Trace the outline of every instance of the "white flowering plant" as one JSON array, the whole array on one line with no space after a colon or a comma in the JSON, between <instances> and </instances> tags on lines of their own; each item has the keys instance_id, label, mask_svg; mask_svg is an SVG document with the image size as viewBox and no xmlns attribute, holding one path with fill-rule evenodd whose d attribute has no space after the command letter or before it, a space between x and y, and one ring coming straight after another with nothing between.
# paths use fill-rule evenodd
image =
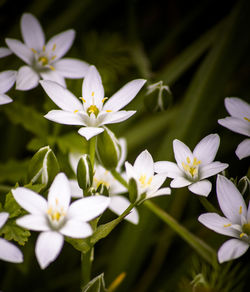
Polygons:
<instances>
[{"instance_id":1,"label":"white flowering plant","mask_svg":"<svg viewBox=\"0 0 250 292\"><path fill-rule=\"evenodd\" d=\"M4 13L10 4L2 4L3 44L0 49L0 124L2 136L0 161L0 291L69 291L94 292L199 291L245 292L247 288L250 236L250 178L249 158L250 112L248 82L244 83L249 61L242 62L244 53L249 52L247 24L250 20L247 14L250 10L245 0L223 12L229 16L194 41L189 40L188 48L178 47L178 43L187 45L181 36L175 44L175 38L198 27L191 25L198 7L191 7L180 11L185 18L169 40L163 37L166 31L152 23L154 13L161 18L162 11L169 11L155 5L153 10L144 3L145 16L131 0L127 34L122 32L121 21L125 9L122 3L117 4L104 0L101 4L82 2L60 3L60 7L53 1L30 5L29 11L20 9L14 12L17 21L8 22ZM236 90L241 97L224 97ZM234 77L238 74L244 75L243 81ZM246 135L242 142L239 134ZM232 237L226 242L224 236Z\"/></svg>"}]
</instances>

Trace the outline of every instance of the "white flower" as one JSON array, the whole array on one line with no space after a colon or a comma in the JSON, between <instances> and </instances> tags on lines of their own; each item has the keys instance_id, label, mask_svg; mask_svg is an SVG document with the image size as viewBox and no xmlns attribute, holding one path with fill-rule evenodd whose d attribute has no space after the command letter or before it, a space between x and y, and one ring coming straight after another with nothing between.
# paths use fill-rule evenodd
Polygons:
<instances>
[{"instance_id":1,"label":"white flower","mask_svg":"<svg viewBox=\"0 0 250 292\"><path fill-rule=\"evenodd\" d=\"M205 179L216 174L222 171L229 166L227 164L213 161L215 157L219 147L220 139L217 134L210 134L201 140L196 146L193 152L183 143L176 139L173 141L173 145L174 153L177 164L172 162L165 161L161 161L157 162L155 167L157 173L167 173L168 177L173 178L171 182L170 186L174 188L179 188L187 186L190 191L196 194L204 196L208 196L211 190L212 185L210 181Z\"/></svg>"},{"instance_id":2,"label":"white flower","mask_svg":"<svg viewBox=\"0 0 250 292\"><path fill-rule=\"evenodd\" d=\"M155 174L155 168L152 156L147 150L143 150L136 159L133 166L129 162L125 162L126 173L129 181L132 177L136 181L138 194L138 200L150 199L150 198L162 195L169 195L171 192L170 188L160 188L168 176L165 174ZM140 197L144 194L145 198Z\"/></svg>"},{"instance_id":3,"label":"white flower","mask_svg":"<svg viewBox=\"0 0 250 292\"><path fill-rule=\"evenodd\" d=\"M119 216L127 209L130 204L129 200L120 194L127 192L127 189L119 182L114 178L110 171L106 170L103 166L96 164L94 171L93 184L93 188L96 190L99 186L101 184L105 185L109 191L110 199L109 209ZM77 180L71 179L70 182L72 197L76 197L78 198L83 197L83 191L79 186ZM139 219L139 215L137 209L133 208L130 213L130 214L125 217L125 219L134 224L138 224ZM77 166L79 159L81 155L77 153L70 153L69 158L71 166L75 173L76 173ZM121 143L124 143L123 139ZM122 160L124 157L122 154Z\"/></svg>"},{"instance_id":4,"label":"white flower","mask_svg":"<svg viewBox=\"0 0 250 292\"><path fill-rule=\"evenodd\" d=\"M9 103L13 101L9 96L5 94L8 90L12 87L16 80L16 71L10 70L6 71L4 71L0 73L0 105Z\"/></svg>"},{"instance_id":5,"label":"white flower","mask_svg":"<svg viewBox=\"0 0 250 292\"><path fill-rule=\"evenodd\" d=\"M230 236L235 238L227 241L222 245L218 251L218 259L220 263L234 259L239 257L245 253L249 247L250 241L250 203L247 210L245 202L241 194L232 182L226 178L218 174L217 179L217 196L220 207L225 217L221 216L216 213L208 213L200 215L198 219L202 224L216 232L221 234Z\"/></svg>"},{"instance_id":6,"label":"white flower","mask_svg":"<svg viewBox=\"0 0 250 292\"><path fill-rule=\"evenodd\" d=\"M82 97L80 97L82 102L69 91L58 84L50 81L41 81L42 86L48 95L61 110L51 110L45 117L50 120L63 124L85 126L79 129L78 133L88 140L94 136L104 131L102 127L105 124L109 124L121 122L127 119L135 113L135 111L120 111L120 109L127 105L136 95L147 80L137 79L128 83L112 96L108 100L104 95L104 90L100 76L95 66L90 66L84 79L82 86Z\"/></svg>"},{"instance_id":7,"label":"white flower","mask_svg":"<svg viewBox=\"0 0 250 292\"><path fill-rule=\"evenodd\" d=\"M0 259L6 261L15 263L19 263L23 262L23 255L21 251L13 244L6 240L2 238L0 238ZM1 229L7 220L9 216L10 215L6 212L1 212L0 215L0 229Z\"/></svg>"},{"instance_id":8,"label":"white flower","mask_svg":"<svg viewBox=\"0 0 250 292\"><path fill-rule=\"evenodd\" d=\"M7 38L6 42L11 51L24 61L27 65L23 66L18 70L16 84L16 89L21 90L29 90L37 86L39 83L40 78L57 82L63 86L65 86L65 82L64 78L80 78L84 77L88 66L85 62L75 59L67 58L61 59L71 47L75 36L75 31L71 29L58 34L53 37L45 44L45 38L43 30L38 20L30 13L24 13L21 18L21 31L24 42L14 39Z\"/></svg>"},{"instance_id":9,"label":"white flower","mask_svg":"<svg viewBox=\"0 0 250 292\"><path fill-rule=\"evenodd\" d=\"M12 54L11 50L9 50L9 49L4 47L0 47L0 58L2 58Z\"/></svg>"},{"instance_id":10,"label":"white flower","mask_svg":"<svg viewBox=\"0 0 250 292\"><path fill-rule=\"evenodd\" d=\"M231 116L223 119L219 119L218 122L221 125L237 133L238 133L248 136L246 137L250 137L250 104L244 101L239 98L233 97L229 98L225 98L225 106L228 112ZM244 139L238 146L236 150L236 154L240 160L241 159L250 156L250 139Z\"/></svg>"},{"instance_id":11,"label":"white flower","mask_svg":"<svg viewBox=\"0 0 250 292\"><path fill-rule=\"evenodd\" d=\"M22 187L12 190L15 199L19 204L23 208L30 213L17 220L17 224L25 228L37 231L41 231L36 243L35 254L42 269L46 268L49 264L57 258L62 248L64 240L64 236L68 236L74 238L86 238L92 234L92 228L87 222L100 215L107 207L109 203L109 198L102 196L90 197L77 200L70 205L71 192L68 180L64 173L59 173L55 178L50 188L48 195L48 201L38 194L26 188Z\"/></svg>"}]
</instances>

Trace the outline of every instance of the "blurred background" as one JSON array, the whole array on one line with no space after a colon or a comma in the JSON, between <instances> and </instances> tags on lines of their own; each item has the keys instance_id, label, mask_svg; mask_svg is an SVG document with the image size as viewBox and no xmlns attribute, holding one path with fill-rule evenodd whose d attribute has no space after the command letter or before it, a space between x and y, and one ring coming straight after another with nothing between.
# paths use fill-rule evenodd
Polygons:
<instances>
[{"instance_id":1,"label":"blurred background","mask_svg":"<svg viewBox=\"0 0 250 292\"><path fill-rule=\"evenodd\" d=\"M146 86L127 108L137 110L136 115L124 122L110 127L118 137L126 137L128 145L128 160L132 163L141 151L148 149L155 160L173 160L172 140L178 138L192 149L202 138L211 133L219 133L221 141L216 160L230 164L226 175L238 180L248 172L249 158L239 161L234 152L237 146L244 137L220 126L216 121L228 115L224 107L224 97L236 96L250 102L250 33L250 1L218 1L212 0L195 1L169 0L163 1L119 0L70 0L16 1L0 0L0 47L5 46L5 37L21 39L20 18L23 13L30 12L38 18L45 32L47 40L54 35L72 27L76 32L75 42L66 56L80 59L96 66L102 77L106 96L110 96L127 82L136 78L147 78ZM118 288L117 292L176 291L248 291L250 252L234 262L221 265L217 271L201 258L180 238L142 205L138 208L140 215L140 222L138 227L124 221L106 238L96 245L93 277L103 272L107 286L124 271L127 275ZM11 89L8 93L15 101L0 108L0 127L1 133L0 156L0 202L4 201L5 194L17 181L21 184L26 182L25 174L29 160L40 147L49 145L56 154L61 170L73 177L68 161L68 152L83 150L87 143L76 132L77 128L58 125L44 119L44 115L54 106L40 87L24 92ZM0 262L0 289L6 292L17 291L79 291L80 281L80 255L67 242L57 260L44 271L40 270L34 255L34 244L37 236L35 232L23 248L25 263L17 265ZM199 224L196 218L205 210L197 197L184 189L175 189L170 197L161 197L153 200L190 230L217 250L226 237L214 233ZM0 71L12 69L16 70L24 63L12 54L0 60ZM171 93L165 90L162 96L162 106L159 106L158 91L148 94L147 87L160 81L169 86ZM67 87L77 96L81 96L82 80L67 80ZM208 200L217 207L214 179L212 177L213 188ZM108 211L103 218L103 222L116 218Z\"/></svg>"}]
</instances>

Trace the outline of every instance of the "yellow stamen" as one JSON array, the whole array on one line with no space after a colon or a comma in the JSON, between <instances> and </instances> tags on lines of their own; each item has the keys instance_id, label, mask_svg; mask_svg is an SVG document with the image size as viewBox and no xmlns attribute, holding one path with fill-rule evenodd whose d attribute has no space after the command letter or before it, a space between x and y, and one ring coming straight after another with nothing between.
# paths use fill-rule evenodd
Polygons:
<instances>
[{"instance_id":1,"label":"yellow stamen","mask_svg":"<svg viewBox=\"0 0 250 292\"><path fill-rule=\"evenodd\" d=\"M80 110L74 110L74 113L76 113Z\"/></svg>"},{"instance_id":2,"label":"yellow stamen","mask_svg":"<svg viewBox=\"0 0 250 292\"><path fill-rule=\"evenodd\" d=\"M240 206L239 211L240 216L242 213L242 206Z\"/></svg>"},{"instance_id":3,"label":"yellow stamen","mask_svg":"<svg viewBox=\"0 0 250 292\"><path fill-rule=\"evenodd\" d=\"M52 48L52 51L55 51L56 47L56 44L54 44Z\"/></svg>"},{"instance_id":4,"label":"yellow stamen","mask_svg":"<svg viewBox=\"0 0 250 292\"><path fill-rule=\"evenodd\" d=\"M225 227L229 227L233 225L230 223L225 225L223 226Z\"/></svg>"},{"instance_id":5,"label":"yellow stamen","mask_svg":"<svg viewBox=\"0 0 250 292\"><path fill-rule=\"evenodd\" d=\"M106 112L112 112L112 110L106 110Z\"/></svg>"},{"instance_id":6,"label":"yellow stamen","mask_svg":"<svg viewBox=\"0 0 250 292\"><path fill-rule=\"evenodd\" d=\"M44 44L42 51L43 50L44 53L46 49L45 45Z\"/></svg>"},{"instance_id":7,"label":"yellow stamen","mask_svg":"<svg viewBox=\"0 0 250 292\"><path fill-rule=\"evenodd\" d=\"M42 63L43 67L44 66L48 64L48 60L47 57L42 56L38 58L38 61Z\"/></svg>"},{"instance_id":8,"label":"yellow stamen","mask_svg":"<svg viewBox=\"0 0 250 292\"><path fill-rule=\"evenodd\" d=\"M90 117L91 113L94 113L97 118L98 113L99 115L99 110L95 105L91 105L87 110L88 115L89 115Z\"/></svg>"},{"instance_id":9,"label":"yellow stamen","mask_svg":"<svg viewBox=\"0 0 250 292\"><path fill-rule=\"evenodd\" d=\"M240 235L240 239L241 238L245 235L247 234L242 232Z\"/></svg>"},{"instance_id":10,"label":"yellow stamen","mask_svg":"<svg viewBox=\"0 0 250 292\"><path fill-rule=\"evenodd\" d=\"M102 103L104 103L106 99L107 100L109 98L106 97L102 99Z\"/></svg>"},{"instance_id":11,"label":"yellow stamen","mask_svg":"<svg viewBox=\"0 0 250 292\"><path fill-rule=\"evenodd\" d=\"M244 117L245 120L249 122L250 122L250 119L246 117Z\"/></svg>"},{"instance_id":12,"label":"yellow stamen","mask_svg":"<svg viewBox=\"0 0 250 292\"><path fill-rule=\"evenodd\" d=\"M91 94L93 98L94 95L94 91L93 90Z\"/></svg>"},{"instance_id":13,"label":"yellow stamen","mask_svg":"<svg viewBox=\"0 0 250 292\"><path fill-rule=\"evenodd\" d=\"M149 178L147 182L146 179L146 175L141 175L139 179L139 180L143 187L149 186L150 185L152 181L152 177Z\"/></svg>"},{"instance_id":14,"label":"yellow stamen","mask_svg":"<svg viewBox=\"0 0 250 292\"><path fill-rule=\"evenodd\" d=\"M86 102L86 100L82 97L79 98L84 102Z\"/></svg>"},{"instance_id":15,"label":"yellow stamen","mask_svg":"<svg viewBox=\"0 0 250 292\"><path fill-rule=\"evenodd\" d=\"M49 65L49 68L53 71L55 71L55 68L51 65Z\"/></svg>"},{"instance_id":16,"label":"yellow stamen","mask_svg":"<svg viewBox=\"0 0 250 292\"><path fill-rule=\"evenodd\" d=\"M51 58L51 60L53 60L58 56L55 55L54 54Z\"/></svg>"},{"instance_id":17,"label":"yellow stamen","mask_svg":"<svg viewBox=\"0 0 250 292\"><path fill-rule=\"evenodd\" d=\"M55 199L56 205L60 204L59 203L59 202L58 198Z\"/></svg>"},{"instance_id":18,"label":"yellow stamen","mask_svg":"<svg viewBox=\"0 0 250 292\"><path fill-rule=\"evenodd\" d=\"M190 158L188 156L186 159L188 164L192 163L191 162Z\"/></svg>"},{"instance_id":19,"label":"yellow stamen","mask_svg":"<svg viewBox=\"0 0 250 292\"><path fill-rule=\"evenodd\" d=\"M47 210L47 214L50 215L52 214L52 208L51 207Z\"/></svg>"},{"instance_id":20,"label":"yellow stamen","mask_svg":"<svg viewBox=\"0 0 250 292\"><path fill-rule=\"evenodd\" d=\"M38 52L33 48L31 48L31 51L36 54Z\"/></svg>"}]
</instances>

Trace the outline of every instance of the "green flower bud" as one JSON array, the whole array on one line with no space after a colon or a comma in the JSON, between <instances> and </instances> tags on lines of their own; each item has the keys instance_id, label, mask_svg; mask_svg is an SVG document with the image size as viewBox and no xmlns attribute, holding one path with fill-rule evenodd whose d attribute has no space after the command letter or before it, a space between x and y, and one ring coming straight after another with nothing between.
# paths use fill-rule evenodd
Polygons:
<instances>
[{"instance_id":1,"label":"green flower bud","mask_svg":"<svg viewBox=\"0 0 250 292\"><path fill-rule=\"evenodd\" d=\"M138 194L138 189L136 181L134 178L130 178L128 186L129 196L130 202L133 203L137 200Z\"/></svg>"},{"instance_id":2,"label":"green flower bud","mask_svg":"<svg viewBox=\"0 0 250 292\"><path fill-rule=\"evenodd\" d=\"M93 181L93 169L91 163L90 158L88 154L83 154L79 160L77 167L77 177L78 183L81 189L84 191L88 190L92 185Z\"/></svg>"},{"instance_id":3,"label":"green flower bud","mask_svg":"<svg viewBox=\"0 0 250 292\"><path fill-rule=\"evenodd\" d=\"M118 139L117 139L112 131L105 127L105 131L98 135L97 140L97 155L100 162L106 169L111 170L116 168L118 164L121 154L121 147L120 147Z\"/></svg>"},{"instance_id":4,"label":"green flower bud","mask_svg":"<svg viewBox=\"0 0 250 292\"><path fill-rule=\"evenodd\" d=\"M28 181L33 184L36 183L43 184L46 186L51 184L54 179L54 178L59 171L59 166L55 155L48 145L39 149L32 158L29 164L28 169Z\"/></svg>"}]
</instances>

